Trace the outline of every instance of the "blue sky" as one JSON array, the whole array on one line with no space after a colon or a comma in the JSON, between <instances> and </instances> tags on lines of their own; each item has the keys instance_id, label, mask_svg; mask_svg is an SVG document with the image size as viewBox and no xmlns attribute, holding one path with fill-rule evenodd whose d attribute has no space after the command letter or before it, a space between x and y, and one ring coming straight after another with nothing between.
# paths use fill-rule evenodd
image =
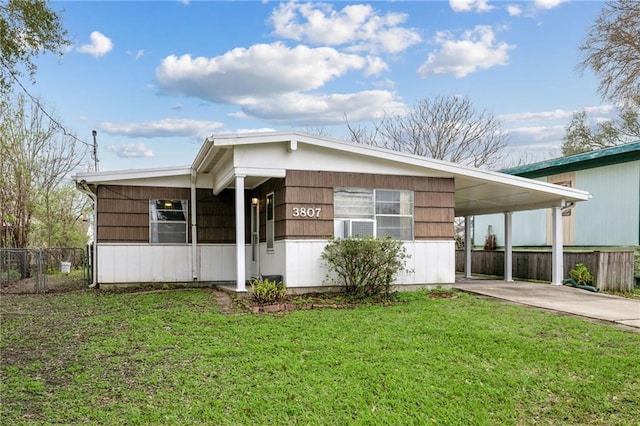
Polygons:
<instances>
[{"instance_id":1,"label":"blue sky","mask_svg":"<svg viewBox=\"0 0 640 426\"><path fill-rule=\"evenodd\" d=\"M546 0L523 2L476 0L445 1L367 2L257 2L169 1L53 2L52 7L59 11L73 44L63 56L45 55L37 60L36 84L24 84L71 132L91 144L91 131L96 129L101 170L161 167L190 164L205 137L213 133L324 128L331 136L346 137L344 117L367 124L380 115L404 110L422 99L453 95L467 95L477 110L485 110L495 115L509 132L509 158L542 159L558 152L571 113L585 108L593 120L610 118L616 112L612 105L603 102L596 92L598 80L588 72L583 75L576 70L581 57L578 46L602 8L602 2Z\"/></svg>"}]
</instances>

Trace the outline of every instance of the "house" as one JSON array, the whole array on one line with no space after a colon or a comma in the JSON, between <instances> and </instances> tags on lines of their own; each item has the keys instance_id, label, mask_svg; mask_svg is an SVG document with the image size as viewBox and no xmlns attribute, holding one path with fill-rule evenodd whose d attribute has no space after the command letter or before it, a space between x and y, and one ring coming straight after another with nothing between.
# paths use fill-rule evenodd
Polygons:
<instances>
[{"instance_id":1,"label":"house","mask_svg":"<svg viewBox=\"0 0 640 426\"><path fill-rule=\"evenodd\" d=\"M504 170L506 174L534 179L539 181L583 189L591 194L592 200L587 203L572 204L568 199L563 208L562 215L563 241L566 246L640 246L640 141L633 143ZM537 210L517 213L513 215L513 232L512 242L513 246L549 246L552 241L552 224L550 212L543 210ZM500 247L505 243L501 215L487 215L474 217L473 243L477 246L482 246L490 228Z\"/></svg>"},{"instance_id":2,"label":"house","mask_svg":"<svg viewBox=\"0 0 640 426\"><path fill-rule=\"evenodd\" d=\"M588 192L510 175L481 170L418 156L296 132L259 133L214 135L207 138L190 166L77 174L76 186L94 200L95 216L94 284L106 288L141 283L232 283L238 292L246 291L246 279L259 275L280 275L289 289L307 291L328 285L320 254L330 238L357 235L391 235L402 240L410 256L409 269L395 284L404 286L453 283L455 279L454 217L551 207L558 219L563 201L576 202L588 200ZM560 240L553 247L561 249Z\"/></svg>"}]
</instances>

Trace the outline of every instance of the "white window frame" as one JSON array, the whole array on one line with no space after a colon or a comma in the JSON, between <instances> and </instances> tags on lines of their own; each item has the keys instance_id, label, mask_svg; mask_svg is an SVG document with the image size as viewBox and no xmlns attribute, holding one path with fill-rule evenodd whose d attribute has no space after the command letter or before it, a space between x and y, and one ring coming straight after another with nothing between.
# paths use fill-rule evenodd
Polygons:
<instances>
[{"instance_id":1,"label":"white window frame","mask_svg":"<svg viewBox=\"0 0 640 426\"><path fill-rule=\"evenodd\" d=\"M336 187L334 190L334 211L338 210L335 205L336 201L335 192L342 190L349 190L359 192L371 192L371 206L366 207L367 213L360 215L356 212L347 212L343 215L334 217L334 235L345 238L354 236L352 232L352 222L367 221L373 222L373 236L378 237L379 231L378 231L380 219L386 217L410 219L410 238L404 241L413 241L415 237L415 227L414 212L415 196L414 191L407 190L385 189L355 188L345 187ZM378 209L377 193L382 191L399 192L402 199L402 193L410 195L409 206L410 214L402 213L402 204L400 207L401 211L397 214L383 213L377 213ZM407 228L398 228L402 230ZM348 229L348 235L346 235Z\"/></svg>"},{"instance_id":2,"label":"white window frame","mask_svg":"<svg viewBox=\"0 0 640 426\"><path fill-rule=\"evenodd\" d=\"M149 202L149 244L188 244L188 200L164 199L151 199ZM179 242L175 241L160 241L162 235L166 234L166 232L160 232L160 228L164 225L184 225L184 241ZM166 209L168 211L182 212L184 220L164 220L158 218L158 211L165 211L165 209L158 209L157 206L158 203L165 205L170 202L172 206L176 203L180 203L181 210L173 209Z\"/></svg>"}]
</instances>

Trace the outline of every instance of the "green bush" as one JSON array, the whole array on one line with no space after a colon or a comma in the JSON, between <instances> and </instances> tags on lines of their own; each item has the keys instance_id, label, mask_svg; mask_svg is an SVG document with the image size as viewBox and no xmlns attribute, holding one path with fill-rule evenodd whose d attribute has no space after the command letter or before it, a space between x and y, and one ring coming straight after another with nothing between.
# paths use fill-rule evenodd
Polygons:
<instances>
[{"instance_id":1,"label":"green bush","mask_svg":"<svg viewBox=\"0 0 640 426\"><path fill-rule=\"evenodd\" d=\"M587 266L582 263L577 263L574 268L569 271L570 277L573 278L577 285L591 285L593 281L593 276L589 270Z\"/></svg>"},{"instance_id":2,"label":"green bush","mask_svg":"<svg viewBox=\"0 0 640 426\"><path fill-rule=\"evenodd\" d=\"M11 268L7 270L9 271L3 271L0 277L10 281L20 280L22 277L22 275L20 271L16 269L12 268Z\"/></svg>"},{"instance_id":3,"label":"green bush","mask_svg":"<svg viewBox=\"0 0 640 426\"><path fill-rule=\"evenodd\" d=\"M406 261L408 256L402 242L389 237L378 239L370 237L362 238L335 239L327 245L321 255L328 267L327 279L336 279L338 285L343 286L346 294L356 299L389 299L393 296L392 283L396 275L406 270Z\"/></svg>"},{"instance_id":4,"label":"green bush","mask_svg":"<svg viewBox=\"0 0 640 426\"><path fill-rule=\"evenodd\" d=\"M261 304L272 304L284 301L286 293L286 287L285 283L271 280L258 277L251 280L250 295L254 302Z\"/></svg>"}]
</instances>

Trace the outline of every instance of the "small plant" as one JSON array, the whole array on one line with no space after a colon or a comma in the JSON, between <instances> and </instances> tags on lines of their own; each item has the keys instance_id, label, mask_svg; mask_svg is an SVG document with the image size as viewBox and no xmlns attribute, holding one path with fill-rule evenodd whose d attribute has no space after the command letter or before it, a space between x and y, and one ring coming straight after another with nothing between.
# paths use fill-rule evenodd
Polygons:
<instances>
[{"instance_id":1,"label":"small plant","mask_svg":"<svg viewBox=\"0 0 640 426\"><path fill-rule=\"evenodd\" d=\"M368 298L387 300L393 297L392 283L396 275L406 270L406 261L409 256L401 242L390 237L379 239L370 237L356 238L336 239L327 245L320 257L327 263L329 271L326 278L337 280L338 284L342 285L346 294L355 299L363 300Z\"/></svg>"},{"instance_id":2,"label":"small plant","mask_svg":"<svg viewBox=\"0 0 640 426\"><path fill-rule=\"evenodd\" d=\"M570 277L575 281L577 285L591 285L593 281L593 276L589 270L587 266L582 263L577 263L574 268L569 271Z\"/></svg>"},{"instance_id":3,"label":"small plant","mask_svg":"<svg viewBox=\"0 0 640 426\"><path fill-rule=\"evenodd\" d=\"M23 277L19 270L12 268L11 268L7 270L9 271L3 271L1 275L0 273L0 278L2 278L8 281L14 281L19 280Z\"/></svg>"},{"instance_id":4,"label":"small plant","mask_svg":"<svg viewBox=\"0 0 640 426\"><path fill-rule=\"evenodd\" d=\"M263 279L260 277L256 277L251 280L250 293L253 301L259 304L271 304L280 303L285 300L286 291L286 287L285 283L267 279Z\"/></svg>"}]
</instances>

